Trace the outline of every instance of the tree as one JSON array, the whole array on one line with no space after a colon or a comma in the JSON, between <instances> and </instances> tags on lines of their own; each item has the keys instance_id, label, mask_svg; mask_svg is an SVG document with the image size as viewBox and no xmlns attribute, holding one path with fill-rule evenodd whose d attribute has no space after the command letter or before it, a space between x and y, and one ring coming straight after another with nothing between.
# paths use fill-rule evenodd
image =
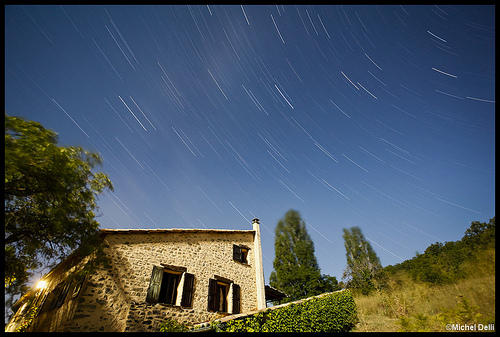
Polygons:
<instances>
[{"instance_id":1,"label":"tree","mask_svg":"<svg viewBox=\"0 0 500 337\"><path fill-rule=\"evenodd\" d=\"M314 253L314 244L310 237L298 211L293 210L289 210L283 219L279 220L275 232L275 258L273 264L274 270L270 276L270 285L284 292L290 296L286 301L291 301L320 294L326 292L337 290L337 279L328 275L322 275Z\"/></svg>"},{"instance_id":2,"label":"tree","mask_svg":"<svg viewBox=\"0 0 500 337\"><path fill-rule=\"evenodd\" d=\"M471 226L466 230L463 238L459 241L442 243L437 242L427 247L423 254L418 254L410 260L407 260L393 266L388 266L383 269L389 274L394 274L400 271L404 271L413 278L431 284L448 284L453 283L460 279L467 277L467 268L462 268L465 262L475 264L477 260L485 257L481 253L495 248L495 216L486 223L482 223L478 221L471 222Z\"/></svg>"},{"instance_id":3,"label":"tree","mask_svg":"<svg viewBox=\"0 0 500 337\"><path fill-rule=\"evenodd\" d=\"M487 245L491 244L494 248L495 238L495 216L487 222L483 223L476 221L471 222L471 226L465 231L465 235L461 240L469 244L475 244L479 245L480 244Z\"/></svg>"},{"instance_id":4,"label":"tree","mask_svg":"<svg viewBox=\"0 0 500 337\"><path fill-rule=\"evenodd\" d=\"M343 229L344 234L343 235L346 251L347 263L347 267L344 272L343 279L345 279L347 287L358 289L361 289L362 293L367 294L376 287L376 279L377 273L381 268L381 264L375 252L368 241L364 237L359 227L352 227L349 229Z\"/></svg>"},{"instance_id":5,"label":"tree","mask_svg":"<svg viewBox=\"0 0 500 337\"><path fill-rule=\"evenodd\" d=\"M95 220L96 202L97 195L103 192L106 188L113 191L113 186L108 176L100 172L93 172L94 166L103 164L99 154L85 151L80 147L63 147L57 145L57 133L44 128L40 123L5 114L5 280L6 294L13 296L26 290L26 284L34 270L50 263L55 263L66 256L75 248L90 246L96 243L99 223Z\"/></svg>"}]
</instances>

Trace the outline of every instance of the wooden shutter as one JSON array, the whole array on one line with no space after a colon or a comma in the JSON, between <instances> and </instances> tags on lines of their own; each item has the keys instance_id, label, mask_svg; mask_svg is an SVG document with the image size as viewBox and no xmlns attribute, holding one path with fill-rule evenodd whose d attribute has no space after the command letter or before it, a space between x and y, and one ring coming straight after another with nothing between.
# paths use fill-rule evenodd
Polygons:
<instances>
[{"instance_id":1,"label":"wooden shutter","mask_svg":"<svg viewBox=\"0 0 500 337\"><path fill-rule=\"evenodd\" d=\"M217 285L217 281L214 279L209 279L208 303L208 310L211 311L216 311L218 310L218 306Z\"/></svg>"},{"instance_id":2,"label":"wooden shutter","mask_svg":"<svg viewBox=\"0 0 500 337\"><path fill-rule=\"evenodd\" d=\"M181 302L181 306L184 307L192 307L192 302L194 283L194 275L189 273L185 273L184 276L184 281L183 292Z\"/></svg>"},{"instance_id":3,"label":"wooden shutter","mask_svg":"<svg viewBox=\"0 0 500 337\"><path fill-rule=\"evenodd\" d=\"M146 301L149 303L157 303L159 298L160 290L162 282L163 276L163 267L159 267L155 266L153 268L152 275L150 281L149 288L148 286Z\"/></svg>"},{"instance_id":4,"label":"wooden shutter","mask_svg":"<svg viewBox=\"0 0 500 337\"><path fill-rule=\"evenodd\" d=\"M66 282L64 285L62 290L59 296L55 305L55 307L59 307L64 303L71 284L70 282Z\"/></svg>"},{"instance_id":5,"label":"wooden shutter","mask_svg":"<svg viewBox=\"0 0 500 337\"><path fill-rule=\"evenodd\" d=\"M49 297L51 293L48 289L45 289L43 295L42 299L40 303L40 310L36 313L37 317L40 313L48 311L48 307L50 304L50 302L51 298Z\"/></svg>"},{"instance_id":6,"label":"wooden shutter","mask_svg":"<svg viewBox=\"0 0 500 337\"><path fill-rule=\"evenodd\" d=\"M241 293L239 285L233 283L233 312L231 313L235 314L240 313L240 293Z\"/></svg>"},{"instance_id":7,"label":"wooden shutter","mask_svg":"<svg viewBox=\"0 0 500 337\"><path fill-rule=\"evenodd\" d=\"M50 304L48 308L49 311L55 308L62 291L63 291L64 284L62 283L61 283L57 285L51 293L52 295Z\"/></svg>"},{"instance_id":8,"label":"wooden shutter","mask_svg":"<svg viewBox=\"0 0 500 337\"><path fill-rule=\"evenodd\" d=\"M242 262L243 256L241 246L235 245L233 245L233 259L237 261Z\"/></svg>"},{"instance_id":9,"label":"wooden shutter","mask_svg":"<svg viewBox=\"0 0 500 337\"><path fill-rule=\"evenodd\" d=\"M76 298L80 293L82 291L84 280L85 282L86 274L84 274L78 281L74 281L77 282L74 287L72 291L72 298Z\"/></svg>"}]
</instances>

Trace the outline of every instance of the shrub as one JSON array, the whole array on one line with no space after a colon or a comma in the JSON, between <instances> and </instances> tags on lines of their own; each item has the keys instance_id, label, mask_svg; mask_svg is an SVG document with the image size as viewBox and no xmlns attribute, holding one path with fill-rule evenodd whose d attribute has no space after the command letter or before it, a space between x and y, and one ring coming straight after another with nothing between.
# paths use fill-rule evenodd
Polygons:
<instances>
[{"instance_id":1,"label":"shrub","mask_svg":"<svg viewBox=\"0 0 500 337\"><path fill-rule=\"evenodd\" d=\"M188 326L187 326L169 318L169 319L160 324L160 332L186 332L189 330Z\"/></svg>"},{"instance_id":2,"label":"shrub","mask_svg":"<svg viewBox=\"0 0 500 337\"><path fill-rule=\"evenodd\" d=\"M33 322L34 319L40 308L39 306L31 306L31 307L28 312L25 316L25 320L21 325L17 327L16 332L26 332Z\"/></svg>"},{"instance_id":3,"label":"shrub","mask_svg":"<svg viewBox=\"0 0 500 337\"><path fill-rule=\"evenodd\" d=\"M346 332L351 330L357 323L357 312L355 303L351 293L348 289L336 292L330 293L312 298L298 303L292 303L286 306L274 309L269 309L257 313L249 317L229 321L216 326L216 331L227 332Z\"/></svg>"}]
</instances>

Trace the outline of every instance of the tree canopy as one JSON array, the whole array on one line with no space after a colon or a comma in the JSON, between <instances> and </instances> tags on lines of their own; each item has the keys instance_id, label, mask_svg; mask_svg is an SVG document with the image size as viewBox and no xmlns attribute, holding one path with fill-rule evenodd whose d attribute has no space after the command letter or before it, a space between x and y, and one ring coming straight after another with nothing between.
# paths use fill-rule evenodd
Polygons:
<instances>
[{"instance_id":1,"label":"tree canopy","mask_svg":"<svg viewBox=\"0 0 500 337\"><path fill-rule=\"evenodd\" d=\"M449 284L467 276L466 271L462 267L463 263L476 260L479 252L484 252L490 249L495 249L495 216L487 222L473 221L461 240L441 243L437 242L427 247L423 254L418 254L411 259L402 262L393 266L391 265L384 268L384 272L388 275L394 274L401 271L408 273L414 280L419 280L431 284Z\"/></svg>"},{"instance_id":2,"label":"tree canopy","mask_svg":"<svg viewBox=\"0 0 500 337\"><path fill-rule=\"evenodd\" d=\"M314 244L310 237L298 211L293 210L289 210L283 219L279 220L275 230L275 258L273 264L274 270L270 276L270 285L290 295L289 301L317 295L322 293L336 290L337 286L337 279L328 275L322 275L315 256Z\"/></svg>"},{"instance_id":3,"label":"tree canopy","mask_svg":"<svg viewBox=\"0 0 500 337\"><path fill-rule=\"evenodd\" d=\"M101 172L93 172L95 165L102 165L102 160L98 154L86 151L80 147L68 146L58 146L58 137L55 132L44 128L40 123L6 115L5 120L5 280L6 293L15 294L24 291L28 280L34 270L48 264L57 262L79 246L90 245L97 236L99 223L95 220L95 213L98 208L96 202L97 196L106 189L113 191L113 186L108 176Z\"/></svg>"},{"instance_id":4,"label":"tree canopy","mask_svg":"<svg viewBox=\"0 0 500 337\"><path fill-rule=\"evenodd\" d=\"M377 273L381 268L381 264L379 259L370 244L363 235L359 227L352 227L349 229L343 229L344 234L343 235L346 251L347 263L347 267L342 278L346 279L346 285L350 288L354 288L361 289L365 294L375 288L375 277Z\"/></svg>"}]
</instances>

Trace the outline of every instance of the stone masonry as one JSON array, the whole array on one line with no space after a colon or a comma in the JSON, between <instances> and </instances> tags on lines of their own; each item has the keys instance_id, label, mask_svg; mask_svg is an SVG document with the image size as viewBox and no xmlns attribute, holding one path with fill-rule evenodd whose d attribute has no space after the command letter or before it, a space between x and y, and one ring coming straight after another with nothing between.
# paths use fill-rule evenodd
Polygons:
<instances>
[{"instance_id":1,"label":"stone masonry","mask_svg":"<svg viewBox=\"0 0 500 337\"><path fill-rule=\"evenodd\" d=\"M102 229L101 233L104 246L103 252L109 259L109 263L88 274L77 297L66 296L63 304L52 310L42 310L28 331L56 331L79 332L99 331L108 332L132 331L136 332L159 331L160 324L168 318L172 318L181 323L190 324L205 322L232 314L232 296L233 284L240 286L240 313L260 309L258 285L259 272L256 273L256 253L255 244L258 240L260 250L260 239L255 241L256 230L165 229L151 230L110 230ZM146 299L154 266L174 266L194 275L192 298L191 307L161 303L147 303ZM209 279L215 278L231 282L230 291L227 299L228 307L226 312L207 311L209 291ZM233 259L233 244L248 248L247 263L242 263ZM64 278L67 272L53 279L47 279L49 286L46 291L52 291ZM182 284L177 291L182 294ZM82 266L72 266L76 269Z\"/></svg>"}]
</instances>

